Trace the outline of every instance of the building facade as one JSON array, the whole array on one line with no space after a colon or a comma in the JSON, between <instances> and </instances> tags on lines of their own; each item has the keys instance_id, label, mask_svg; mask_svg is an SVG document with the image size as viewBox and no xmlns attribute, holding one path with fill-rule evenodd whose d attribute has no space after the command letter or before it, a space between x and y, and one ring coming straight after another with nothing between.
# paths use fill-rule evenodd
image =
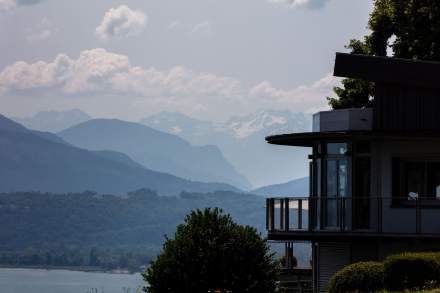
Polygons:
<instances>
[{"instance_id":1,"label":"building facade","mask_svg":"<svg viewBox=\"0 0 440 293\"><path fill-rule=\"evenodd\" d=\"M349 264L360 261L380 260L391 254L412 251L436 251L440 249L440 63L337 53L334 76L362 79L375 83L373 108L333 110L314 114L313 132L287 134L268 137L267 141L271 144L308 147L312 150L310 156L310 195L303 198L272 198L267 200L267 227L269 240L293 243L307 241L312 244L313 287L315 292L324 292L329 278L340 269Z\"/></svg>"}]
</instances>

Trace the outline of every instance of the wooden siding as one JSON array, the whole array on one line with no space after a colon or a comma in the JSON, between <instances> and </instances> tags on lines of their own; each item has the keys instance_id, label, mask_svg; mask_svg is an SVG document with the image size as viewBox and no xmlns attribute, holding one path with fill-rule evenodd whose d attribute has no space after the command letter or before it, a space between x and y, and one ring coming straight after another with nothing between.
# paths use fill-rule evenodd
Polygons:
<instances>
[{"instance_id":1,"label":"wooden siding","mask_svg":"<svg viewBox=\"0 0 440 293\"><path fill-rule=\"evenodd\" d=\"M386 84L381 84L377 83L376 88L373 115L373 126L374 130L385 131L426 130L440 130L440 89L420 87Z\"/></svg>"},{"instance_id":2,"label":"wooden siding","mask_svg":"<svg viewBox=\"0 0 440 293\"><path fill-rule=\"evenodd\" d=\"M326 287L329 280L333 275L335 273L350 263L350 245L347 243L319 243L318 270L318 276L319 292L326 292Z\"/></svg>"}]
</instances>

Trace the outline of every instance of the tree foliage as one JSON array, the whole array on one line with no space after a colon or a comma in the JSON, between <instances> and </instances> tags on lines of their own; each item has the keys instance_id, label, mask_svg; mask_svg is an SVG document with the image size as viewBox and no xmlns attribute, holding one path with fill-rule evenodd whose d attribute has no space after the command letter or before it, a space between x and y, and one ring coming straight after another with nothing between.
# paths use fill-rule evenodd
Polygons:
<instances>
[{"instance_id":1,"label":"tree foliage","mask_svg":"<svg viewBox=\"0 0 440 293\"><path fill-rule=\"evenodd\" d=\"M373 12L371 13L368 25L371 33L363 38L365 40L351 40L347 48L354 54L361 54L379 56L386 56L389 47L392 51L394 57L410 59L432 60L436 61L440 60L440 2L437 0L375 0ZM329 105L334 109L357 107L369 107L372 103L371 99L374 95L374 84L365 81L354 79L343 79L343 88L337 87L333 90L338 98L328 98Z\"/></svg>"},{"instance_id":2,"label":"tree foliage","mask_svg":"<svg viewBox=\"0 0 440 293\"><path fill-rule=\"evenodd\" d=\"M193 209L214 206L220 207L229 213L241 224L254 226L260 231L264 231L264 198L258 196L225 191L207 194L193 193L183 193L178 197L159 196L156 192L144 189L131 192L126 196L102 195L91 192L64 194L52 194L33 192L22 192L6 194L0 193L0 265L13 266L87 266L98 267L109 270L118 268L139 271L158 255L162 247L164 234L172 235L176 230L176 226L183 221L186 215ZM308 258L305 252L303 258Z\"/></svg>"},{"instance_id":3,"label":"tree foliage","mask_svg":"<svg viewBox=\"0 0 440 293\"><path fill-rule=\"evenodd\" d=\"M220 209L206 209L193 211L185 218L185 222L177 227L174 239L166 239L162 252L143 275L149 286L146 291L151 293L161 292L207 292L217 290L237 292L274 292L277 266L270 253L268 245L260 236L254 228L247 226L241 226L233 222L229 215L224 215Z\"/></svg>"}]
</instances>

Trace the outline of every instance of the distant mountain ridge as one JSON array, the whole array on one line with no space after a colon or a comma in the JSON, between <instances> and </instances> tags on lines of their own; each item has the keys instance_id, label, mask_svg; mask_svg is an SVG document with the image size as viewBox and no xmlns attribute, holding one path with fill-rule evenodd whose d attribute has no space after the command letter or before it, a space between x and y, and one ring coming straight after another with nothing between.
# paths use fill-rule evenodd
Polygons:
<instances>
[{"instance_id":1,"label":"distant mountain ridge","mask_svg":"<svg viewBox=\"0 0 440 293\"><path fill-rule=\"evenodd\" d=\"M141 119L140 123L162 131L178 135L193 143L200 144L206 144L211 141L208 138L210 133L223 134L239 139L243 139L255 135L265 136L289 132L306 131L311 130L311 115L303 113L293 113L289 111L267 110L261 110L246 116L240 117L232 117L224 123L199 120L177 112L163 112Z\"/></svg>"},{"instance_id":2,"label":"distant mountain ridge","mask_svg":"<svg viewBox=\"0 0 440 293\"><path fill-rule=\"evenodd\" d=\"M150 169L171 174L186 179L207 182L221 182L233 185L247 190L250 186L246 178L237 172L231 164L224 158L222 152L214 145L200 146L193 146L180 137L151 128L141 124L114 119L93 119L62 131L58 135L67 142L78 147L94 151L101 150L110 150L120 152L128 155L135 161Z\"/></svg>"},{"instance_id":3,"label":"distant mountain ridge","mask_svg":"<svg viewBox=\"0 0 440 293\"><path fill-rule=\"evenodd\" d=\"M112 152L94 152L71 146L53 134L34 131L30 130L0 114L0 176L2 184L0 184L0 192L27 191L56 192L81 192L85 190L91 190L101 193L124 194L129 191L145 188L155 190L162 195L176 195L183 191L204 192L210 192L218 190L227 190L238 191L234 186L218 183L205 183L186 180L168 174L156 172L139 166L123 154Z\"/></svg>"},{"instance_id":4,"label":"distant mountain ridge","mask_svg":"<svg viewBox=\"0 0 440 293\"><path fill-rule=\"evenodd\" d=\"M309 177L304 177L306 178L302 178L290 181L286 183L270 185L253 190L250 193L260 195L266 197L309 197Z\"/></svg>"},{"instance_id":5,"label":"distant mountain ridge","mask_svg":"<svg viewBox=\"0 0 440 293\"><path fill-rule=\"evenodd\" d=\"M308 168L307 155L311 152L306 148L284 147L268 145L265 140L266 136L275 134L312 131L312 115L303 113L294 113L289 111L267 110L261 111L242 117L234 117L223 123L203 121L186 116L180 113L163 112L141 120L142 123L156 129L177 135L196 145L214 144L218 146L229 162L234 165L236 170L247 177L253 186L261 186L273 184L273 182L286 182L294 178L299 178L308 175Z\"/></svg>"},{"instance_id":6,"label":"distant mountain ridge","mask_svg":"<svg viewBox=\"0 0 440 293\"><path fill-rule=\"evenodd\" d=\"M67 128L86 121L92 119L88 114L78 109L74 109L66 111L42 111L37 113L31 117L23 118L13 117L11 119L23 125L27 128L40 131L58 132Z\"/></svg>"}]
</instances>

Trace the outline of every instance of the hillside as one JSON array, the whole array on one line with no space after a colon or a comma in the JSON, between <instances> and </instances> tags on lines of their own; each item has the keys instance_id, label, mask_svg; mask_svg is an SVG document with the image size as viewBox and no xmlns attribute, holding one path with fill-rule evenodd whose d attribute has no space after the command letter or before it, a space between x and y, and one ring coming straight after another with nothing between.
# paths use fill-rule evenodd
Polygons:
<instances>
[{"instance_id":1,"label":"hillside","mask_svg":"<svg viewBox=\"0 0 440 293\"><path fill-rule=\"evenodd\" d=\"M124 196L100 195L90 192L78 194L55 194L27 193L0 194L0 220L3 227L0 231L0 265L41 265L72 266L87 265L101 266L111 269L120 267L138 270L140 265L146 265L160 251L165 235L172 237L177 225L183 222L185 216L193 209L211 207L218 207L232 216L235 221L241 224L253 226L263 233L265 228L265 217L264 198L253 195L231 192L216 192L207 194L193 193L183 193L177 197L162 197L149 190L139 190ZM295 251L303 265L307 265L310 257L309 247L301 244L295 247Z\"/></svg>"},{"instance_id":2,"label":"hillside","mask_svg":"<svg viewBox=\"0 0 440 293\"><path fill-rule=\"evenodd\" d=\"M120 152L128 155L135 161L152 170L169 173L182 178L206 182L222 182L246 189L250 187L245 177L239 174L234 168L223 156L220 150L214 146L193 146L181 138L174 135L162 132L140 124L113 119L94 119L62 131L58 135L66 141L76 146L90 150L110 150Z\"/></svg>"},{"instance_id":3,"label":"hillside","mask_svg":"<svg viewBox=\"0 0 440 293\"><path fill-rule=\"evenodd\" d=\"M218 190L237 190L228 184L194 182L171 175L154 171L138 166L123 154L93 152L70 146L52 134L31 131L7 118L0 115L0 166L0 177L3 181L0 185L0 192L23 191L28 191L32 190L46 192L81 192L85 190L92 190L102 193L111 193L118 194L141 188L148 188L156 190L162 195L173 195L178 194L182 191L207 192Z\"/></svg>"},{"instance_id":4,"label":"hillside","mask_svg":"<svg viewBox=\"0 0 440 293\"><path fill-rule=\"evenodd\" d=\"M306 178L302 178L290 181L286 183L280 184L276 184L263 187L257 189L252 191L252 193L267 197L309 197L309 179L307 176Z\"/></svg>"}]
</instances>

